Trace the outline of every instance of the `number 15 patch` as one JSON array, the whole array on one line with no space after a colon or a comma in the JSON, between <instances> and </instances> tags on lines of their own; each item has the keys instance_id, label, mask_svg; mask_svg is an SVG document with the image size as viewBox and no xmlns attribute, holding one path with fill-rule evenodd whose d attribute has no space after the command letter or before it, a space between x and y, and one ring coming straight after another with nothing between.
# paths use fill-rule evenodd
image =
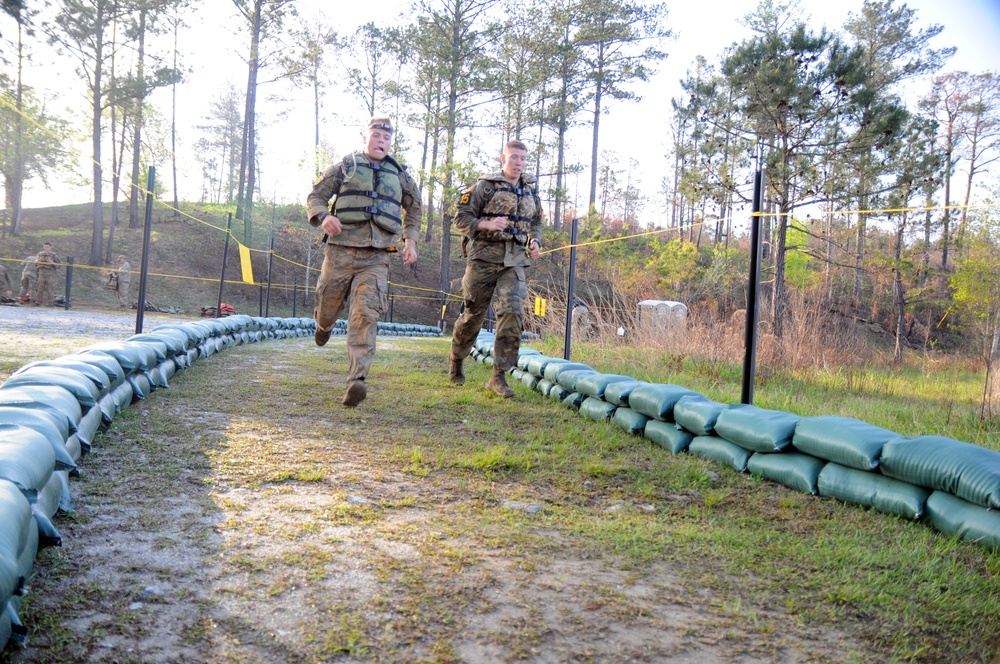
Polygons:
<instances>
[{"instance_id":1,"label":"number 15 patch","mask_svg":"<svg viewBox=\"0 0 1000 664\"><path fill-rule=\"evenodd\" d=\"M464 205L469 203L470 199L470 193L467 192L462 195L460 200L460 204Z\"/></svg>"}]
</instances>

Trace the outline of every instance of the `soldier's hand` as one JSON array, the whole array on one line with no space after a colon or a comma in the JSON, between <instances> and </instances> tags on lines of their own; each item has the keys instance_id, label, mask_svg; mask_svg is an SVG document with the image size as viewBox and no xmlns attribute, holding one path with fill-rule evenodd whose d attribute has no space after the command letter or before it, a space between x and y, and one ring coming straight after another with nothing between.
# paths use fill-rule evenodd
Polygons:
<instances>
[{"instance_id":1,"label":"soldier's hand","mask_svg":"<svg viewBox=\"0 0 1000 664\"><path fill-rule=\"evenodd\" d=\"M342 225L338 217L331 214L328 214L322 221L321 226L325 233L330 236L335 236L340 234L342 230Z\"/></svg>"},{"instance_id":2,"label":"soldier's hand","mask_svg":"<svg viewBox=\"0 0 1000 664\"><path fill-rule=\"evenodd\" d=\"M501 217L496 217L486 220L480 219L476 230L493 231L502 231L506 229L509 219L505 216L499 216Z\"/></svg>"},{"instance_id":3,"label":"soldier's hand","mask_svg":"<svg viewBox=\"0 0 1000 664\"><path fill-rule=\"evenodd\" d=\"M402 253L404 265L411 265L416 263L418 256L416 250L415 243L413 240L407 239L404 243L404 248Z\"/></svg>"},{"instance_id":4,"label":"soldier's hand","mask_svg":"<svg viewBox=\"0 0 1000 664\"><path fill-rule=\"evenodd\" d=\"M531 260L537 260L541 254L539 245L537 240L533 239L529 242L528 255Z\"/></svg>"}]
</instances>

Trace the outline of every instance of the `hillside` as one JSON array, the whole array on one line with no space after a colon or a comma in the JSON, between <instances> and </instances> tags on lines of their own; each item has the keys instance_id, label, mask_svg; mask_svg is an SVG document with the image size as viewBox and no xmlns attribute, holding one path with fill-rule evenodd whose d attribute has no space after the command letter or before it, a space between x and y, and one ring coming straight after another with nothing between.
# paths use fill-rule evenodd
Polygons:
<instances>
[{"instance_id":1,"label":"hillside","mask_svg":"<svg viewBox=\"0 0 1000 664\"><path fill-rule=\"evenodd\" d=\"M181 203L181 215L166 207L154 207L150 248L146 300L159 308L177 308L190 313L217 304L225 243L228 210L219 207ZM144 229L128 229L126 205L119 208L125 218L115 225L113 251L107 252L107 240L111 219L111 204L105 206L104 254L112 259L103 267L85 265L90 253L93 224L90 204L25 210L21 234L12 237L5 226L0 241L0 258L16 282L20 277L23 258L39 251L43 242L50 242L61 259L74 262L70 304L75 308L115 308L115 294L104 289L109 268L118 254L125 254L133 269L131 297L137 299ZM230 240L223 300L233 305L239 313L259 314L263 306L271 316L293 316L293 292L297 283L298 301L294 315L312 316L312 287L306 292L307 267L309 284L314 284L322 258L319 232L309 229L302 207L293 205L275 208L260 208L250 244L255 282L266 285L268 264L267 244L272 219L275 228L270 299L268 305L266 288L243 283L237 242ZM390 276L393 320L436 325L440 318L440 235L430 245L418 247L420 258L415 266L403 267L401 258L392 262ZM458 237L453 243L451 275L456 294L464 268ZM65 294L65 270L59 270L56 295ZM458 307L452 305L445 316L450 327L458 313ZM233 237L243 241L242 229L233 229Z\"/></svg>"}]
</instances>

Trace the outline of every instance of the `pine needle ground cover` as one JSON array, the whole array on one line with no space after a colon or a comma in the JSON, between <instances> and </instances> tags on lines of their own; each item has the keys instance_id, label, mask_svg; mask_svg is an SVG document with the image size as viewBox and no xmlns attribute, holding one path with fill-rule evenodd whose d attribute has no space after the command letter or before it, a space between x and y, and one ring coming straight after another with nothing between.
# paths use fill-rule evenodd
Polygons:
<instances>
[{"instance_id":1,"label":"pine needle ground cover","mask_svg":"<svg viewBox=\"0 0 1000 664\"><path fill-rule=\"evenodd\" d=\"M128 408L97 441L73 485L77 511L58 520L65 546L40 552L31 593L22 604L22 616L31 631L28 649L7 655L13 661L468 661L657 661L685 655L695 661L991 661L1000 651L1000 555L954 541L925 526L798 493L688 455L672 455L648 441L592 421L514 382L515 400L500 400L482 390L487 368L467 360L467 385L456 388L447 381L447 339L380 339L368 399L356 410L339 406L348 361L342 338L317 349L310 339L282 340L235 348L201 361L145 400ZM807 396L815 387L797 385L798 406L826 400ZM912 419L927 405L916 399Z\"/></svg>"}]
</instances>

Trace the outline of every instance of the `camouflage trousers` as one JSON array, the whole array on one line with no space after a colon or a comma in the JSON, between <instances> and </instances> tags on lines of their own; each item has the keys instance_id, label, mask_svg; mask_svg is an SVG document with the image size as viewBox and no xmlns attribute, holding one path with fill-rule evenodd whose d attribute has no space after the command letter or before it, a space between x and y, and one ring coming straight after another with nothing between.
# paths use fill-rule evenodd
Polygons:
<instances>
[{"instance_id":1,"label":"camouflage trousers","mask_svg":"<svg viewBox=\"0 0 1000 664\"><path fill-rule=\"evenodd\" d=\"M37 293L32 293L32 302L43 305L53 305L53 291L55 283L55 272L52 270L45 270L39 269L38 274L36 287Z\"/></svg>"},{"instance_id":2,"label":"camouflage trousers","mask_svg":"<svg viewBox=\"0 0 1000 664\"><path fill-rule=\"evenodd\" d=\"M34 275L23 275L21 279L21 287L19 293L19 297L24 297L30 293L32 300L34 300L36 296L36 289L35 287L37 279Z\"/></svg>"},{"instance_id":3,"label":"camouflage trousers","mask_svg":"<svg viewBox=\"0 0 1000 664\"><path fill-rule=\"evenodd\" d=\"M116 292L117 301L120 308L126 308L130 305L128 301L129 297L130 281L119 279L118 286Z\"/></svg>"},{"instance_id":4,"label":"camouflage trousers","mask_svg":"<svg viewBox=\"0 0 1000 664\"><path fill-rule=\"evenodd\" d=\"M347 341L349 360L348 382L366 378L376 349L377 321L387 309L388 289L389 255L384 249L358 248L327 244L325 250L325 257L316 288L317 305L313 313L317 326L325 330L331 329L346 301L350 303L347 321Z\"/></svg>"},{"instance_id":5,"label":"camouflage trousers","mask_svg":"<svg viewBox=\"0 0 1000 664\"><path fill-rule=\"evenodd\" d=\"M524 267L510 267L478 260L469 260L462 283L465 311L456 322L453 334L450 359L463 359L468 356L485 319L492 299L497 320L494 348L494 367L502 371L507 371L516 365L524 321L524 304L527 294Z\"/></svg>"}]
</instances>

